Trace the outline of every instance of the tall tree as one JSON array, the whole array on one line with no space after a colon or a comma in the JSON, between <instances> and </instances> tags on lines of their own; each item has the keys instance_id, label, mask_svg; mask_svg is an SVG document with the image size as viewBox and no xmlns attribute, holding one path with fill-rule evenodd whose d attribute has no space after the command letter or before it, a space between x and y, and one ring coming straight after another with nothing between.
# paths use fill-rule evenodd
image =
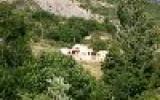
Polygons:
<instances>
[{"instance_id":1,"label":"tall tree","mask_svg":"<svg viewBox=\"0 0 160 100\"><path fill-rule=\"evenodd\" d=\"M25 60L29 57L30 57L31 53L28 43L29 37L28 39L27 28L28 27L25 21L25 17L23 16L23 12L19 13L17 13L13 10L16 10L14 6L11 4L4 3L0 3L0 37L3 38L4 42L4 44L0 51L0 65L2 65L6 66L6 65L10 67L14 67L21 66Z\"/></svg>"},{"instance_id":2,"label":"tall tree","mask_svg":"<svg viewBox=\"0 0 160 100\"><path fill-rule=\"evenodd\" d=\"M121 1L118 7L118 12L117 12L121 25L121 31L114 36L114 40L115 40L117 44L116 47L114 45L110 50L110 54L107 56L106 61L103 66L104 74L104 80L108 86L108 91L109 91L108 95L110 99L119 100L125 100L132 99L139 95L146 90L151 88L154 89L160 86L159 81L159 79L155 80L155 78L159 78L159 68L154 67L152 62L154 57L153 54L155 50L154 47L155 42L156 44L156 35L153 30L154 25L148 21L150 20L145 16L144 9L145 5L145 1L143 0L121 0Z\"/></svg>"}]
</instances>

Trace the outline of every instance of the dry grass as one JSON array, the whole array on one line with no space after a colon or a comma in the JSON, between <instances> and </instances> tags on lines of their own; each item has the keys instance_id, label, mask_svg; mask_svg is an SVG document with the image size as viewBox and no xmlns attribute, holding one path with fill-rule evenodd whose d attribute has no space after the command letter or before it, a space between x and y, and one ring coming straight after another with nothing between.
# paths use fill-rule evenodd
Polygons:
<instances>
[{"instance_id":1,"label":"dry grass","mask_svg":"<svg viewBox=\"0 0 160 100\"><path fill-rule=\"evenodd\" d=\"M59 49L55 46L50 45L47 41L43 40L43 41L36 42L32 42L31 44L31 48L33 53L33 55L37 56L41 55L42 52L57 52Z\"/></svg>"},{"instance_id":2,"label":"dry grass","mask_svg":"<svg viewBox=\"0 0 160 100\"><path fill-rule=\"evenodd\" d=\"M57 46L50 45L47 41L43 40L42 40L38 42L31 42L31 46L33 54L35 57L38 57L42 54L40 53L47 52L58 52L59 48L57 48ZM101 78L103 74L102 70L101 69L101 63L97 62L91 62L77 61L77 62L83 66L85 72L86 71L88 72L98 80L101 79Z\"/></svg>"},{"instance_id":3,"label":"dry grass","mask_svg":"<svg viewBox=\"0 0 160 100\"><path fill-rule=\"evenodd\" d=\"M98 80L102 78L103 73L101 69L101 63L95 62L78 62L83 66L84 70L88 72Z\"/></svg>"}]
</instances>

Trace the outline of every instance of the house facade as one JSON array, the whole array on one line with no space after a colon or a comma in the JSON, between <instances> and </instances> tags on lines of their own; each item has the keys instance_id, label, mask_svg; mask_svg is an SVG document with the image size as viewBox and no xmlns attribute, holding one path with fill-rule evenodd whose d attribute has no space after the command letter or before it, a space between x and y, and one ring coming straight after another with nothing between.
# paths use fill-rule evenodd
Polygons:
<instances>
[{"instance_id":1,"label":"house facade","mask_svg":"<svg viewBox=\"0 0 160 100\"><path fill-rule=\"evenodd\" d=\"M108 52L104 50L102 50L98 52L96 52L92 49L87 46L88 45L82 44L76 44L71 48L64 48L60 49L60 52L65 55L71 56L76 60L80 61L95 62L101 62L105 60L106 54L108 54Z\"/></svg>"}]
</instances>

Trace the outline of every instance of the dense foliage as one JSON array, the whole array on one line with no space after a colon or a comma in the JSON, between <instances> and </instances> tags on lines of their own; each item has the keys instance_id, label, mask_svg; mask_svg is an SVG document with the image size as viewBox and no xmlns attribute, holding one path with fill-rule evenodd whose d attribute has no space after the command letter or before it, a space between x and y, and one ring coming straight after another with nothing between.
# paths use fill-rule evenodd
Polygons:
<instances>
[{"instance_id":1,"label":"dense foliage","mask_svg":"<svg viewBox=\"0 0 160 100\"><path fill-rule=\"evenodd\" d=\"M0 44L0 99L5 100L45 100L81 100L81 99L85 100L89 100L95 95L94 93L96 89L95 87L96 83L95 79L85 72L83 70L80 65L77 64L72 58L64 56L58 53L48 54L45 53L38 58L33 56L31 50L30 45L30 41L34 37L39 35L33 32L38 31L32 30L37 23L41 23L40 18L38 21L38 14L30 14L30 11L20 10L15 9L13 6L4 2L0 4L0 29L1 33L0 35L2 40ZM54 16L47 13L43 11L44 16L43 17L43 23L49 21L53 18L53 23L56 25L57 18L54 22ZM76 21L81 21L79 20L72 19L67 19L70 23ZM28 22L28 17L33 17L33 22ZM84 30L82 26L81 31L86 32L86 27ZM62 38L68 39L67 36ZM46 29L46 33L50 30ZM75 27L79 28L78 26L74 25ZM44 25L49 25L48 23ZM38 13L40 12L35 12ZM61 30L57 31L58 32Z\"/></svg>"},{"instance_id":2,"label":"dense foliage","mask_svg":"<svg viewBox=\"0 0 160 100\"><path fill-rule=\"evenodd\" d=\"M120 20L121 26L121 31L114 36L117 45L112 47L109 54L106 59L106 62L103 67L105 75L104 76L104 80L108 86L108 92L109 90L108 96L111 100L111 98L115 100L133 100L138 99L137 97L142 94L142 93L151 89L156 89L160 86L159 81L160 70L159 67L154 67L153 62L154 57L153 55L155 51L155 46L153 45L157 44L156 39L157 41L157 33L155 33L154 28L155 27L153 23L150 23L150 20L145 16L144 11L145 1L141 0L121 0L121 2L119 6L118 13L117 11Z\"/></svg>"},{"instance_id":3,"label":"dense foliage","mask_svg":"<svg viewBox=\"0 0 160 100\"><path fill-rule=\"evenodd\" d=\"M107 17L102 24L94 20L85 20L81 18L64 18L38 9L32 10L28 8L22 8L15 3L11 4L4 2L0 3L0 99L3 100L153 100L159 99L160 76L159 61L160 57L158 52L155 47L160 40L159 36L159 28L157 23L159 15L154 13L159 9L157 5L155 12L149 11L153 13L146 13L146 6L154 6L143 0L120 0L118 6L117 13L111 11L116 9L110 9L112 14L107 16L108 12L106 7L96 7L90 4L91 0L79 0L85 2L94 13L98 13ZM59 52L51 53L42 53L38 56L33 56L31 45L33 41L44 39L68 44L81 42L85 36L93 36L93 33L100 33L113 33L109 40L100 39L100 34L95 35L91 40L90 46L96 51L109 49L110 50L102 67L104 73L103 80L97 80L88 73L84 71L80 65L70 57L63 56ZM120 31L118 32L113 24L107 19L109 17L117 18L120 22ZM105 0L114 3L118 0Z\"/></svg>"},{"instance_id":4,"label":"dense foliage","mask_svg":"<svg viewBox=\"0 0 160 100\"><path fill-rule=\"evenodd\" d=\"M5 66L6 64L11 67L13 67L17 66L22 65L23 62L27 59L29 59L30 53L31 52L27 42L28 42L28 38L29 36L27 34L27 28L28 28L23 16L21 15L15 14L11 12L12 8L12 6L4 3L2 5L1 3L0 10L3 12L0 12L0 30L1 34L0 35L3 40L3 45L0 45L1 49L0 56L0 65L1 65Z\"/></svg>"},{"instance_id":5,"label":"dense foliage","mask_svg":"<svg viewBox=\"0 0 160 100\"><path fill-rule=\"evenodd\" d=\"M74 18L74 17L66 19L67 18L59 18L59 16L56 16L43 11L39 11L32 14L33 21L37 21L40 26L39 28L38 26L38 30L42 30L39 33L43 34L44 37L42 38L46 38L53 39L57 41L72 42L80 42L84 37L89 35L90 34L95 31L110 31L109 29L111 29L113 25L109 24L105 25L105 23L100 23L93 20L85 20L81 18ZM107 29L107 27L109 27L108 30Z\"/></svg>"}]
</instances>

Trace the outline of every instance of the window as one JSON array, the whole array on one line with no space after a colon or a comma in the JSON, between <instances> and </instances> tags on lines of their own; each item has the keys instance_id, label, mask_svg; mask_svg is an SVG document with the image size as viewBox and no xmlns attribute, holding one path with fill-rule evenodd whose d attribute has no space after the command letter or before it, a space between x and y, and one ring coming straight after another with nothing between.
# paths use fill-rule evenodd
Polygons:
<instances>
[{"instance_id":1,"label":"window","mask_svg":"<svg viewBox=\"0 0 160 100\"><path fill-rule=\"evenodd\" d=\"M69 54L71 54L70 50L68 53Z\"/></svg>"},{"instance_id":2,"label":"window","mask_svg":"<svg viewBox=\"0 0 160 100\"><path fill-rule=\"evenodd\" d=\"M96 52L92 52L91 55L96 55Z\"/></svg>"},{"instance_id":3,"label":"window","mask_svg":"<svg viewBox=\"0 0 160 100\"><path fill-rule=\"evenodd\" d=\"M76 52L77 51L72 51L72 54L75 54Z\"/></svg>"}]
</instances>

